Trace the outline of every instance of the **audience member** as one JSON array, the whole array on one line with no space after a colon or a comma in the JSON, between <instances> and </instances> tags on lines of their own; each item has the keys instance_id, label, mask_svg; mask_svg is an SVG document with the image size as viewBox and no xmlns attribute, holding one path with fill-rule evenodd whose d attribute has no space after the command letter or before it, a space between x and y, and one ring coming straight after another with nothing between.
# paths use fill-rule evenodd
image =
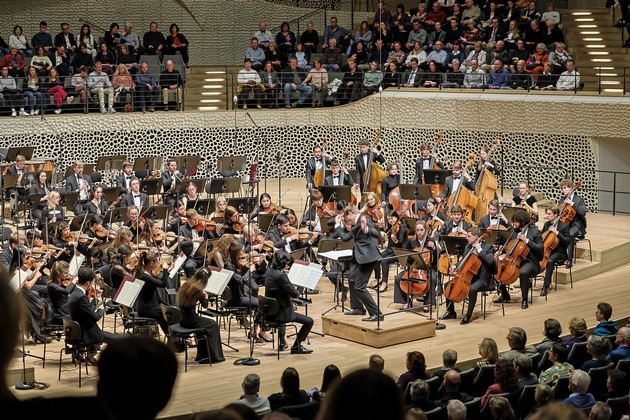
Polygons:
<instances>
[{"instance_id":1,"label":"audience member","mask_svg":"<svg viewBox=\"0 0 630 420\"><path fill-rule=\"evenodd\" d=\"M570 396L563 400L564 404L571 405L581 409L585 409L594 405L596 401L592 394L587 392L592 378L585 372L579 369L572 372L569 383L569 388L572 392Z\"/></svg>"},{"instance_id":2,"label":"audience member","mask_svg":"<svg viewBox=\"0 0 630 420\"><path fill-rule=\"evenodd\" d=\"M68 54L66 53L65 46L61 45L56 50L49 53L49 58L52 64L56 69L59 75L63 77L70 75L70 62Z\"/></svg>"},{"instance_id":3,"label":"audience member","mask_svg":"<svg viewBox=\"0 0 630 420\"><path fill-rule=\"evenodd\" d=\"M611 320L613 310L611 305L606 302L599 302L595 314L596 319L599 323L592 332L591 335L602 336L608 336L615 335L618 330L617 326L615 322Z\"/></svg>"},{"instance_id":4,"label":"audience member","mask_svg":"<svg viewBox=\"0 0 630 420\"><path fill-rule=\"evenodd\" d=\"M575 63L572 59L568 59L566 63L566 71L562 72L556 84L556 90L571 90L576 91L580 86L580 73L575 70Z\"/></svg>"},{"instance_id":5,"label":"audience member","mask_svg":"<svg viewBox=\"0 0 630 420\"><path fill-rule=\"evenodd\" d=\"M507 89L510 85L510 75L507 69L503 67L503 62L497 58L493 63L493 68L488 77L488 83L487 85L488 89Z\"/></svg>"},{"instance_id":6,"label":"audience member","mask_svg":"<svg viewBox=\"0 0 630 420\"><path fill-rule=\"evenodd\" d=\"M169 28L169 35L165 38L164 43L164 53L166 54L175 55L179 52L185 65L188 65L189 59L188 50L189 42L183 34L179 32L179 28L177 24L172 23Z\"/></svg>"},{"instance_id":7,"label":"audience member","mask_svg":"<svg viewBox=\"0 0 630 420\"><path fill-rule=\"evenodd\" d=\"M350 40L350 32L344 28L338 25L338 19L334 16L330 18L330 25L326 26L323 39L322 50L328 49L328 41L331 37L336 39L336 44L342 51L346 50L349 44Z\"/></svg>"},{"instance_id":8,"label":"audience member","mask_svg":"<svg viewBox=\"0 0 630 420\"><path fill-rule=\"evenodd\" d=\"M597 396L598 401L606 402L610 398L616 398L626 396L628 395L629 386L628 379L626 372L616 369L612 369L608 371L608 375L606 385L607 391Z\"/></svg>"},{"instance_id":9,"label":"audience member","mask_svg":"<svg viewBox=\"0 0 630 420\"><path fill-rule=\"evenodd\" d=\"M458 400L464 403L472 400L474 398L465 392L460 392L459 388L461 381L461 377L460 373L454 370L451 370L445 373L443 382L444 390L441 398L435 401L437 405L441 406L443 410L447 409L448 402L452 400Z\"/></svg>"},{"instance_id":10,"label":"audience member","mask_svg":"<svg viewBox=\"0 0 630 420\"><path fill-rule=\"evenodd\" d=\"M590 408L588 420L609 420L612 415L612 409L607 405L604 402L598 401Z\"/></svg>"},{"instance_id":11,"label":"audience member","mask_svg":"<svg viewBox=\"0 0 630 420\"><path fill-rule=\"evenodd\" d=\"M266 58L265 53L263 49L259 47L258 39L256 37L252 37L250 41L250 47L246 50L245 57L246 59L250 59L252 64L252 68L257 71L261 71Z\"/></svg>"},{"instance_id":12,"label":"audience member","mask_svg":"<svg viewBox=\"0 0 630 420\"><path fill-rule=\"evenodd\" d=\"M258 25L258 30L254 33L254 37L258 38L259 45L263 48L267 48L271 42L275 42L272 32L267 29L267 25L265 21L260 21Z\"/></svg>"},{"instance_id":13,"label":"audience member","mask_svg":"<svg viewBox=\"0 0 630 420\"><path fill-rule=\"evenodd\" d=\"M291 31L289 23L285 21L281 23L280 31L276 34L275 41L278 46L279 53L288 58L294 53L295 49L295 45L297 41L296 37L293 31Z\"/></svg>"},{"instance_id":14,"label":"audience member","mask_svg":"<svg viewBox=\"0 0 630 420\"><path fill-rule=\"evenodd\" d=\"M131 23L126 23L125 25L123 34L121 36L121 47L126 46L129 52L139 57L143 51L138 34L134 31Z\"/></svg>"},{"instance_id":15,"label":"audience member","mask_svg":"<svg viewBox=\"0 0 630 420\"><path fill-rule=\"evenodd\" d=\"M615 343L619 346L612 351L606 356L605 360L610 363L611 362L615 364L620 360L622 360L630 358L630 327L625 326L619 329L616 335L616 339Z\"/></svg>"},{"instance_id":16,"label":"audience member","mask_svg":"<svg viewBox=\"0 0 630 420\"><path fill-rule=\"evenodd\" d=\"M319 36L317 32L314 28L314 23L311 21L307 22L307 27L305 31L301 35L299 41L304 45L305 51L309 54L317 53L318 49L319 41Z\"/></svg>"},{"instance_id":17,"label":"audience member","mask_svg":"<svg viewBox=\"0 0 630 420\"><path fill-rule=\"evenodd\" d=\"M569 377L574 370L574 367L569 363L567 361L569 353L569 349L565 344L557 343L551 346L548 356L550 361L553 362L553 366L552 366L540 374L539 379L539 383L546 383L553 386L559 378Z\"/></svg>"},{"instance_id":18,"label":"audience member","mask_svg":"<svg viewBox=\"0 0 630 420\"><path fill-rule=\"evenodd\" d=\"M464 403L458 400L450 400L447 405L447 412L448 420L467 420L467 409Z\"/></svg>"},{"instance_id":19,"label":"audience member","mask_svg":"<svg viewBox=\"0 0 630 420\"><path fill-rule=\"evenodd\" d=\"M409 394L410 404L405 407L406 411L412 408L419 408L426 412L435 409L437 406L435 402L429 399L430 397L430 390L429 385L426 381L421 379L418 379L410 383L409 390Z\"/></svg>"},{"instance_id":20,"label":"audience member","mask_svg":"<svg viewBox=\"0 0 630 420\"><path fill-rule=\"evenodd\" d=\"M574 316L570 319L569 324L569 329L570 335L564 338L564 342L570 350L574 343L579 343L586 342L587 338L585 335L587 328L586 321L581 317Z\"/></svg>"},{"instance_id":21,"label":"audience member","mask_svg":"<svg viewBox=\"0 0 630 420\"><path fill-rule=\"evenodd\" d=\"M566 405L559 401L554 401L539 410L532 416L527 419L532 420L586 420L587 418L584 411L575 407Z\"/></svg>"},{"instance_id":22,"label":"audience member","mask_svg":"<svg viewBox=\"0 0 630 420\"><path fill-rule=\"evenodd\" d=\"M488 403L490 407L491 414L494 420L515 420L516 418L514 411L509 401L506 397L502 396L497 396L490 399Z\"/></svg>"},{"instance_id":23,"label":"audience member","mask_svg":"<svg viewBox=\"0 0 630 420\"><path fill-rule=\"evenodd\" d=\"M271 410L277 410L278 408L286 406L303 404L308 402L309 398L306 392L300 388L300 380L298 371L292 367L288 367L284 369L280 381L282 391L277 393L271 394L268 398Z\"/></svg>"},{"instance_id":24,"label":"audience member","mask_svg":"<svg viewBox=\"0 0 630 420\"><path fill-rule=\"evenodd\" d=\"M136 92L139 104L143 113L147 111L147 105L149 112L154 112L159 95L159 89L153 76L149 72L149 67L147 62L141 62L140 71L135 75Z\"/></svg>"},{"instance_id":25,"label":"audience member","mask_svg":"<svg viewBox=\"0 0 630 420\"><path fill-rule=\"evenodd\" d=\"M527 344L527 334L522 328L518 327L511 327L506 338L511 349L503 353L500 356L501 359L513 360L518 354L523 354L531 356L537 352L535 347Z\"/></svg>"},{"instance_id":26,"label":"audience member","mask_svg":"<svg viewBox=\"0 0 630 420\"><path fill-rule=\"evenodd\" d=\"M253 373L245 376L241 385L244 394L237 400L234 403L246 405L255 411L256 415L262 417L271 411L270 403L267 397L261 396L259 395L260 383L260 375Z\"/></svg>"},{"instance_id":27,"label":"audience member","mask_svg":"<svg viewBox=\"0 0 630 420\"><path fill-rule=\"evenodd\" d=\"M520 354L516 356L513 362L518 377L519 383L519 389L521 389L528 385L534 385L540 383L536 374L532 372L533 366L533 362L531 356Z\"/></svg>"},{"instance_id":28,"label":"audience member","mask_svg":"<svg viewBox=\"0 0 630 420\"><path fill-rule=\"evenodd\" d=\"M5 49L13 47L16 48L18 52L23 58L27 58L32 56L32 50L26 38L23 34L22 26L16 24L13 29L13 34L9 38L8 47L1 47ZM0 49L0 53L3 53L1 50Z\"/></svg>"},{"instance_id":29,"label":"audience member","mask_svg":"<svg viewBox=\"0 0 630 420\"><path fill-rule=\"evenodd\" d=\"M166 40L162 32L158 31L158 24L154 21L150 23L149 30L143 36L143 43L144 53L151 55L158 55L161 62L164 52L164 48Z\"/></svg>"},{"instance_id":30,"label":"audience member","mask_svg":"<svg viewBox=\"0 0 630 420\"><path fill-rule=\"evenodd\" d=\"M21 54L18 53L18 49L15 47L11 47L9 53L4 56L0 62L0 68L7 68L10 76L15 77L23 77L25 64Z\"/></svg>"},{"instance_id":31,"label":"audience member","mask_svg":"<svg viewBox=\"0 0 630 420\"><path fill-rule=\"evenodd\" d=\"M496 364L499 358L499 354L495 340L491 338L484 338L479 345L479 355L481 356L481 360L477 361L473 366L474 370L479 370L481 366L492 365Z\"/></svg>"},{"instance_id":32,"label":"audience member","mask_svg":"<svg viewBox=\"0 0 630 420\"><path fill-rule=\"evenodd\" d=\"M31 47L36 49L41 45L44 49L46 53L54 50L53 45L53 40L51 35L47 31L47 22L42 20L39 24L39 32L33 35L31 42Z\"/></svg>"},{"instance_id":33,"label":"audience member","mask_svg":"<svg viewBox=\"0 0 630 420\"><path fill-rule=\"evenodd\" d=\"M582 365L581 370L588 372L592 368L606 366L609 362L604 359L611 350L611 344L608 339L600 336L590 335L587 341L587 353L593 357L589 360L588 360Z\"/></svg>"},{"instance_id":34,"label":"audience member","mask_svg":"<svg viewBox=\"0 0 630 420\"><path fill-rule=\"evenodd\" d=\"M405 415L405 420L428 420L426 415L422 409L414 407L413 407L408 410L407 411Z\"/></svg>"},{"instance_id":35,"label":"audience member","mask_svg":"<svg viewBox=\"0 0 630 420\"><path fill-rule=\"evenodd\" d=\"M529 414L525 417L528 419L533 418L532 416L539 411L550 402L552 401L553 393L553 389L549 385L545 384L539 384L535 390L534 399L536 403L532 408Z\"/></svg>"},{"instance_id":36,"label":"audience member","mask_svg":"<svg viewBox=\"0 0 630 420\"><path fill-rule=\"evenodd\" d=\"M561 343L563 342L560 336L562 333L562 328L560 322L553 318L549 318L544 321L543 328L543 334L545 337L541 343L536 347L536 351L542 355L546 350L550 350L552 345L556 343Z\"/></svg>"},{"instance_id":37,"label":"audience member","mask_svg":"<svg viewBox=\"0 0 630 420\"><path fill-rule=\"evenodd\" d=\"M384 370L384 366L385 362L384 360L380 355L376 354L372 354L369 358L368 367L369 369L377 371L382 373Z\"/></svg>"},{"instance_id":38,"label":"audience member","mask_svg":"<svg viewBox=\"0 0 630 420\"><path fill-rule=\"evenodd\" d=\"M442 353L443 367L439 371L435 372L433 376L437 376L442 380L446 372L450 370L454 370L458 372L462 371L456 367L457 359L458 356L456 351L452 349L447 349Z\"/></svg>"},{"instance_id":39,"label":"audience member","mask_svg":"<svg viewBox=\"0 0 630 420\"><path fill-rule=\"evenodd\" d=\"M91 93L98 95L101 113L111 112L112 113L116 112L113 106L114 98L114 92L112 84L107 74L103 70L101 62L96 62L94 66L94 71L88 75L88 87ZM107 96L108 108L105 107L105 96Z\"/></svg>"},{"instance_id":40,"label":"audience member","mask_svg":"<svg viewBox=\"0 0 630 420\"><path fill-rule=\"evenodd\" d=\"M494 370L494 383L488 387L481 399L481 407L485 406L489 396L492 394L511 393L517 391L519 388L519 379L513 363L512 361L505 359L501 359L497 361Z\"/></svg>"},{"instance_id":41,"label":"audience member","mask_svg":"<svg viewBox=\"0 0 630 420\"><path fill-rule=\"evenodd\" d=\"M426 371L426 364L424 354L418 351L407 352L406 359L406 365L407 371L400 375L397 380L397 384L402 390L406 389L408 383L418 379L423 379L425 380L431 377L430 373Z\"/></svg>"},{"instance_id":42,"label":"audience member","mask_svg":"<svg viewBox=\"0 0 630 420\"><path fill-rule=\"evenodd\" d=\"M314 400L322 402L326 395L342 378L341 373L338 367L333 364L328 364L324 369L321 386L319 389L315 388L313 389L312 398Z\"/></svg>"}]
</instances>

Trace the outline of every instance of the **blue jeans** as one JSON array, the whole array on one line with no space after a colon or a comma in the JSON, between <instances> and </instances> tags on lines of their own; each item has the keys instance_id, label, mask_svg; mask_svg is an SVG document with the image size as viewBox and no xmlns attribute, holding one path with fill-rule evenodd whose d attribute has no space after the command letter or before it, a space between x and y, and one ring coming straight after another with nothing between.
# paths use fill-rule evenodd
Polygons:
<instances>
[{"instance_id":1,"label":"blue jeans","mask_svg":"<svg viewBox=\"0 0 630 420\"><path fill-rule=\"evenodd\" d=\"M35 98L36 96L39 100L40 104L41 104L42 93L39 91L24 91L24 95L29 98L28 99L28 103L31 110L32 111L34 111L35 107Z\"/></svg>"},{"instance_id":2,"label":"blue jeans","mask_svg":"<svg viewBox=\"0 0 630 420\"><path fill-rule=\"evenodd\" d=\"M300 96L298 102L301 104L305 102L305 101L311 93L312 88L309 86L304 86L300 84L296 84L296 90L300 92ZM289 105L290 101L290 97L292 92L292 88L290 83L286 83L284 86L284 103Z\"/></svg>"}]
</instances>

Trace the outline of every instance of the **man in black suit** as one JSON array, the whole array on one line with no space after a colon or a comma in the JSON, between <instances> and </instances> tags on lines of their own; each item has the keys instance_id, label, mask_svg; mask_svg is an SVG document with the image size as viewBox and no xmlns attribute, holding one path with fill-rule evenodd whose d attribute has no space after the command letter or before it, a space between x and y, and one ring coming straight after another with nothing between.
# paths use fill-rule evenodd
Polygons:
<instances>
[{"instance_id":1,"label":"man in black suit","mask_svg":"<svg viewBox=\"0 0 630 420\"><path fill-rule=\"evenodd\" d=\"M447 177L445 180L444 190L443 191L438 198L438 202L445 199L447 200L450 196L452 194L457 191L460 183L463 182L462 186L468 189L472 193L474 193L475 186L471 176L467 172L463 171L463 166L461 161L455 161L452 167L452 171L453 175Z\"/></svg>"},{"instance_id":2,"label":"man in black suit","mask_svg":"<svg viewBox=\"0 0 630 420\"><path fill-rule=\"evenodd\" d=\"M344 314L349 315L361 315L365 313L363 308L367 309L370 316L361 321L373 322L384 318L378 307L367 289L368 282L381 257L378 247L379 232L373 225L370 217L359 213L358 209L352 205L344 211L345 220L354 225L351 232L345 232L340 224L336 225L336 233L342 241L355 240L349 272L350 305L352 309Z\"/></svg>"},{"instance_id":3,"label":"man in black suit","mask_svg":"<svg viewBox=\"0 0 630 420\"><path fill-rule=\"evenodd\" d=\"M7 197L10 197L11 194L17 194L16 198L20 198L26 195L25 182L24 176L28 171L25 166L26 158L22 155L17 155L16 158L15 163L8 168L6 175L18 176L15 184L16 188L7 188L9 187L13 187L13 185L4 185L7 189Z\"/></svg>"},{"instance_id":4,"label":"man in black suit","mask_svg":"<svg viewBox=\"0 0 630 420\"><path fill-rule=\"evenodd\" d=\"M67 76L72 76L70 68L71 65L65 45L59 45L55 51L51 51L48 56L52 64L57 70L59 75L62 79Z\"/></svg>"},{"instance_id":5,"label":"man in black suit","mask_svg":"<svg viewBox=\"0 0 630 420\"><path fill-rule=\"evenodd\" d=\"M121 202L120 207L125 208L134 205L141 211L149 206L149 200L147 194L140 192L140 182L138 178L132 177L130 181L130 192L124 195Z\"/></svg>"},{"instance_id":6,"label":"man in black suit","mask_svg":"<svg viewBox=\"0 0 630 420\"><path fill-rule=\"evenodd\" d=\"M199 233L196 229L198 222L201 217L197 211L191 208L187 210L185 214L187 221L187 223L180 225L178 234L187 239L180 243L180 249L187 257L183 265L184 270L187 278L191 278L197 269L201 267L204 261L204 256L197 254L198 249L204 241L211 238L212 233L208 230L204 229L203 233Z\"/></svg>"},{"instance_id":7,"label":"man in black suit","mask_svg":"<svg viewBox=\"0 0 630 420\"><path fill-rule=\"evenodd\" d=\"M177 198L177 184L181 182L189 171L180 172L177 167L177 160L171 158L168 162L168 170L162 173L163 197L164 197L163 202L168 205L172 205L176 202Z\"/></svg>"},{"instance_id":8,"label":"man in black suit","mask_svg":"<svg viewBox=\"0 0 630 420\"><path fill-rule=\"evenodd\" d=\"M330 165L331 171L330 175L326 176L324 183L325 186L340 186L344 185L349 186L353 186L354 182L350 175L348 171L345 167L342 170L339 161L333 160Z\"/></svg>"},{"instance_id":9,"label":"man in black suit","mask_svg":"<svg viewBox=\"0 0 630 420\"><path fill-rule=\"evenodd\" d=\"M543 240L539 229L531 222L531 218L526 211L520 209L515 211L512 217L512 223L514 230L509 240L523 241L530 248L526 258L522 259L519 268L519 278L522 297L521 309L528 309L528 295L530 284L530 279L540 272L540 261L542 260L544 252ZM506 284L502 284L499 288L501 292L501 296L493 302L497 303L509 302L510 298ZM505 253L512 247L508 247L499 258L498 265L507 254Z\"/></svg>"},{"instance_id":10,"label":"man in black suit","mask_svg":"<svg viewBox=\"0 0 630 420\"><path fill-rule=\"evenodd\" d=\"M567 268L571 268L573 263L574 250L575 246L575 237L586 235L586 229L587 225L586 216L587 209L584 199L576 194L575 191L578 187L575 186L572 181L565 179L560 182L560 186L563 194L558 203L560 209L562 209L564 204L569 205L575 210L575 215L569 224L570 235L571 239L567 247L568 260L567 261Z\"/></svg>"},{"instance_id":11,"label":"man in black suit","mask_svg":"<svg viewBox=\"0 0 630 420\"><path fill-rule=\"evenodd\" d=\"M494 247L481 239L481 228L474 227L467 230L467 239L468 243L464 250L464 257L471 251L481 261L481 265L479 269L472 278L468 294L468 303L467 312L460 324L464 325L470 322L476 304L478 292L490 290L494 288L494 283L493 275L496 270L496 264L494 260ZM452 302L447 299L447 308L445 313L440 319L456 319L456 312Z\"/></svg>"},{"instance_id":12,"label":"man in black suit","mask_svg":"<svg viewBox=\"0 0 630 420\"><path fill-rule=\"evenodd\" d=\"M0 267L7 273L11 272L14 267L11 266L17 266L17 255L15 254L15 250L18 246L18 235L14 233L9 236L8 243L4 245L0 254Z\"/></svg>"},{"instance_id":13,"label":"man in black suit","mask_svg":"<svg viewBox=\"0 0 630 420\"><path fill-rule=\"evenodd\" d=\"M415 176L413 182L415 184L420 184L422 183L429 184L433 182L433 180L423 180L423 171L427 169L432 171L435 163L440 169L444 169L444 165L438 158L436 153L431 154L431 149L427 143L423 143L420 147L421 153L421 157L416 160L415 165Z\"/></svg>"},{"instance_id":14,"label":"man in black suit","mask_svg":"<svg viewBox=\"0 0 630 420\"><path fill-rule=\"evenodd\" d=\"M293 262L293 258L284 250L281 249L275 252L270 267L267 271L265 277L265 297L277 299L279 306L279 312L271 317L269 321L298 323L302 325L296 336L295 342L291 348L291 354L305 354L312 353L312 349L307 349L300 344L306 340L313 325L313 319L305 315L298 313L293 310L293 304L290 298L297 298L301 295L289 280L288 275L289 270ZM286 327L282 326L279 330L279 343L281 350L285 349L287 345L285 339Z\"/></svg>"},{"instance_id":15,"label":"man in black suit","mask_svg":"<svg viewBox=\"0 0 630 420\"><path fill-rule=\"evenodd\" d=\"M91 345L91 353L87 358L88 364L97 365L97 361L94 356L102 342L111 342L117 336L109 332L100 330L98 323L104 314L102 302L97 299L88 300L87 291L91 288L95 278L95 273L91 268L85 267L80 267L78 271L78 278L77 285L69 296L68 303L68 307L71 319L80 325L82 332L81 340Z\"/></svg>"},{"instance_id":16,"label":"man in black suit","mask_svg":"<svg viewBox=\"0 0 630 420\"><path fill-rule=\"evenodd\" d=\"M459 388L461 381L461 374L455 370L450 370L445 373L443 382L444 386L444 392L441 399L434 401L445 410L447 408L449 400L458 400L464 403L472 400L474 398L465 392L460 392Z\"/></svg>"},{"instance_id":17,"label":"man in black suit","mask_svg":"<svg viewBox=\"0 0 630 420\"><path fill-rule=\"evenodd\" d=\"M116 186L120 188L125 193L131 192L130 185L130 180L134 177L133 164L128 161L124 161L122 167L122 171L116 178Z\"/></svg>"},{"instance_id":18,"label":"man in black suit","mask_svg":"<svg viewBox=\"0 0 630 420\"><path fill-rule=\"evenodd\" d=\"M87 211L87 204L89 200L89 192L92 188L92 181L90 177L83 174L84 164L82 161L77 160L74 164L74 174L70 175L66 180L66 190L70 192L79 192L79 196L76 204L72 209L75 215L75 216L82 215Z\"/></svg>"},{"instance_id":19,"label":"man in black suit","mask_svg":"<svg viewBox=\"0 0 630 420\"><path fill-rule=\"evenodd\" d=\"M323 151L321 146L317 145L312 148L313 155L308 160L306 166L305 176L307 181L307 188L310 190L315 189L317 186L314 180L315 176L318 171L324 172L327 166L331 165L331 161L332 157L327 153Z\"/></svg>"},{"instance_id":20,"label":"man in black suit","mask_svg":"<svg viewBox=\"0 0 630 420\"><path fill-rule=\"evenodd\" d=\"M508 228L510 227L510 223L503 213L499 213L499 209L500 205L497 199L494 199L489 202L488 207L488 213L479 220L478 226L483 232L490 227L495 228L503 227Z\"/></svg>"},{"instance_id":21,"label":"man in black suit","mask_svg":"<svg viewBox=\"0 0 630 420\"><path fill-rule=\"evenodd\" d=\"M69 24L65 22L61 24L61 32L55 36L54 43L55 47L64 46L68 53L74 53L77 46L75 38L73 34L69 32Z\"/></svg>"},{"instance_id":22,"label":"man in black suit","mask_svg":"<svg viewBox=\"0 0 630 420\"><path fill-rule=\"evenodd\" d=\"M403 87L419 87L422 80L422 70L418 67L419 63L418 64L418 59L414 57L415 58L411 58L409 66L411 67L405 72Z\"/></svg>"},{"instance_id":23,"label":"man in black suit","mask_svg":"<svg viewBox=\"0 0 630 420\"><path fill-rule=\"evenodd\" d=\"M356 184L358 184L363 192L364 183L363 178L367 168L371 165L372 161L378 163L385 163L386 159L375 147L371 149L371 154L369 148L370 144L367 139L362 139L359 141L360 153L355 156L355 167L357 171L358 180L357 180Z\"/></svg>"},{"instance_id":24,"label":"man in black suit","mask_svg":"<svg viewBox=\"0 0 630 420\"><path fill-rule=\"evenodd\" d=\"M317 239L318 235L316 232L306 241L300 240L298 233L291 234L291 225L288 217L284 214L278 214L275 219L275 225L268 230L267 235L267 240L272 241L275 248L283 249L288 252L292 252L302 248L306 248L312 246Z\"/></svg>"},{"instance_id":25,"label":"man in black suit","mask_svg":"<svg viewBox=\"0 0 630 420\"><path fill-rule=\"evenodd\" d=\"M472 226L470 222L463 220L463 214L464 212L461 206L455 204L451 209L451 218L444 223L439 231L439 236L464 236L467 232Z\"/></svg>"},{"instance_id":26,"label":"man in black suit","mask_svg":"<svg viewBox=\"0 0 630 420\"><path fill-rule=\"evenodd\" d=\"M543 239L546 235L546 231L555 234L558 240L557 246L552 250L547 262L543 287L540 293L541 296L546 296L549 287L556 263L567 259L567 247L572 241L570 234L570 230L569 226L559 220L559 208L555 206L547 208L544 216L546 221L543 227Z\"/></svg>"}]
</instances>

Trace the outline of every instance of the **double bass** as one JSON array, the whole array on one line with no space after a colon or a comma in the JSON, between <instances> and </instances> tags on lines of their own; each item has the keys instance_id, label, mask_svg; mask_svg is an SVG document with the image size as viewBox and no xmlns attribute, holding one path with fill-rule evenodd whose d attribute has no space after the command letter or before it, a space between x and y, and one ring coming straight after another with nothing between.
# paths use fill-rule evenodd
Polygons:
<instances>
[{"instance_id":1,"label":"double bass","mask_svg":"<svg viewBox=\"0 0 630 420\"><path fill-rule=\"evenodd\" d=\"M501 282L502 284L509 285L513 283L518 279L520 272L520 265L523 259L525 259L529 253L530 249L526 242L519 240L518 235L515 238L510 240L502 249L502 251L508 249L505 253L500 252L495 254L495 259L497 263L497 272L495 277L497 281ZM530 225L536 222L533 217L530 222L520 233L526 235Z\"/></svg>"},{"instance_id":2,"label":"double bass","mask_svg":"<svg viewBox=\"0 0 630 420\"><path fill-rule=\"evenodd\" d=\"M473 211L476 209L478 201L477 197L465 187L463 185L464 182L463 177L464 171L462 171L460 181L457 188L448 198L447 202L447 206L449 210L449 214L453 206L457 205L461 206L464 211L464 219L469 222L473 224L472 215Z\"/></svg>"},{"instance_id":3,"label":"double bass","mask_svg":"<svg viewBox=\"0 0 630 420\"><path fill-rule=\"evenodd\" d=\"M495 194L498 188L498 181L491 171L487 167L485 163L490 161L491 155L495 152L496 148L499 145L500 139L495 139L491 148L488 152L486 156L485 162L479 162L480 167L478 167L479 173L475 186L475 194L478 200L475 212L476 219L479 220L488 213L487 207L489 202L494 199Z\"/></svg>"},{"instance_id":4,"label":"double bass","mask_svg":"<svg viewBox=\"0 0 630 420\"><path fill-rule=\"evenodd\" d=\"M429 163L431 169L436 170L440 170L442 169L435 160L434 156L436 152L438 147L442 140L443 133L438 131L436 139L432 147ZM423 172L422 183L425 184L429 184L434 198L440 196L444 189L444 185L438 184L434 184L430 181L434 180L425 180Z\"/></svg>"},{"instance_id":5,"label":"double bass","mask_svg":"<svg viewBox=\"0 0 630 420\"><path fill-rule=\"evenodd\" d=\"M472 279L478 272L481 267L482 262L478 255L474 252L476 248L472 247L471 248L451 272L452 277L450 281L445 287L444 292L446 298L455 303L462 302L466 297L470 289ZM476 243L479 243L491 234L487 231L477 239Z\"/></svg>"},{"instance_id":6,"label":"double bass","mask_svg":"<svg viewBox=\"0 0 630 420\"><path fill-rule=\"evenodd\" d=\"M368 192L374 192L381 196L382 192L382 182L388 174L374 161L374 158L372 148L369 148L369 150L366 169L363 175L363 189L362 193L364 194ZM379 128L373 146L376 147L380 141L381 132Z\"/></svg>"},{"instance_id":7,"label":"double bass","mask_svg":"<svg viewBox=\"0 0 630 420\"><path fill-rule=\"evenodd\" d=\"M324 185L326 168L326 161L324 156L325 148L326 150L327 140L325 136L322 140L322 155L320 159L322 166L314 175L313 180L315 187L318 187Z\"/></svg>"},{"instance_id":8,"label":"double bass","mask_svg":"<svg viewBox=\"0 0 630 420\"><path fill-rule=\"evenodd\" d=\"M411 214L411 205L413 204L413 200L404 200L401 198L400 187L396 186L389 194L388 199L389 204L390 204L400 217L409 217ZM399 154L400 158L399 165L399 183L403 183L403 163L404 151L400 149Z\"/></svg>"}]
</instances>

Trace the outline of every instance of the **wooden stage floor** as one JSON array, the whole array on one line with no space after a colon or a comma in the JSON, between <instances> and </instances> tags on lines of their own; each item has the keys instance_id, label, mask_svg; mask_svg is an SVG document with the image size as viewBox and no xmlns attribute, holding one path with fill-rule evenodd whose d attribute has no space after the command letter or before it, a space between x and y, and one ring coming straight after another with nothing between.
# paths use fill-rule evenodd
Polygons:
<instances>
[{"instance_id":1,"label":"wooden stage floor","mask_svg":"<svg viewBox=\"0 0 630 420\"><path fill-rule=\"evenodd\" d=\"M593 263L582 251L587 244L580 243L580 257L573 269L574 285L559 283L557 291L550 291L547 300L539 296L540 280L535 287L533 304L526 311L520 308L519 290L513 291L513 303L505 304L505 316L501 315L501 304L493 304L489 296L487 306L487 317L485 321L478 305L471 324L460 326L462 304L455 305L459 312L457 320L441 321L447 328L438 331L431 337L377 349L341 338L311 333L309 347L315 351L309 355L293 355L282 351L279 361L270 343L255 344L252 356L260 360L260 366L234 365L236 359L249 356L249 347L245 332L233 322L231 343L239 352L224 347L226 362L210 366L191 363L188 372L184 372L184 354L178 355L181 369L172 399L160 417L171 417L221 407L241 396L240 384L246 374L256 372L262 376L261 396L280 391L279 378L285 367L295 367L300 373L302 388L320 387L323 368L330 363L337 365L343 374L366 366L370 354L377 353L384 357L386 372L395 377L405 371L405 356L408 351L418 350L424 353L429 367L435 369L441 367L441 353L448 348L457 350L462 367L467 367L478 354L478 343L485 337L495 338L501 352L509 348L505 339L509 326L520 326L527 331L530 344L542 341L542 325L544 320L551 317L559 320L566 334L571 316L583 316L589 328L595 327L595 306L600 301L608 301L614 308L613 318L618 319L630 316L628 302L630 267L627 256L630 252L630 217L588 213L588 238L592 239ZM91 367L89 377L84 377L82 389L78 389L78 373L67 357L63 361L61 382L57 380L59 350L62 344L55 341L48 346L46 369L42 368L41 360L27 357L26 366L34 371L36 381L50 383L47 390L14 391L19 398L66 395L86 395L94 393L97 380L96 370ZM322 333L322 314L334 306L334 287L327 278L322 278L317 286L321 294L311 295L313 302L308 308L308 314L314 318L314 332ZM305 200L304 180L282 180L282 186L289 189L282 201L283 205L293 207L299 215L303 211ZM381 310L386 313L399 309L400 305L393 303L393 287L391 282L389 290L381 295ZM26 350L35 355L42 355L43 345L26 344ZM382 329L398 320L387 315L381 323ZM12 364L11 369L22 369L22 358L16 358ZM268 191L278 191L274 180L269 180ZM113 316L107 316L105 328L112 328ZM366 329L375 328L377 323L364 323ZM222 330L222 340L227 342L227 330ZM444 305L440 305L438 313L444 313ZM328 314L340 313L338 308ZM191 359L195 352L192 348Z\"/></svg>"}]
</instances>

